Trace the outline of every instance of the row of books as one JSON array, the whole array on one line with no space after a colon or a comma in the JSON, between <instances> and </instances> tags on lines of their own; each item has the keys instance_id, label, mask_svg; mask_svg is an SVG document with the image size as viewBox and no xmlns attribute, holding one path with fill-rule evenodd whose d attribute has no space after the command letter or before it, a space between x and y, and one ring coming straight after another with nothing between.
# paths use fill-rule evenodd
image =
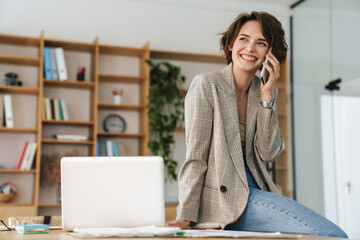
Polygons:
<instances>
[{"instance_id":1,"label":"row of books","mask_svg":"<svg viewBox=\"0 0 360 240\"><path fill-rule=\"evenodd\" d=\"M4 126L9 128L13 128L14 126L13 112L12 103L12 96L8 94L3 94L5 95L0 95L0 126Z\"/></svg>"},{"instance_id":2,"label":"row of books","mask_svg":"<svg viewBox=\"0 0 360 240\"><path fill-rule=\"evenodd\" d=\"M20 155L19 159L15 168L17 170L30 170L33 164L37 148L37 143L35 142L30 142L26 141L24 145Z\"/></svg>"},{"instance_id":3,"label":"row of books","mask_svg":"<svg viewBox=\"0 0 360 240\"><path fill-rule=\"evenodd\" d=\"M97 148L96 155L99 156L126 156L127 154L124 144L120 142L112 140L97 140Z\"/></svg>"},{"instance_id":4,"label":"row of books","mask_svg":"<svg viewBox=\"0 0 360 240\"><path fill-rule=\"evenodd\" d=\"M58 133L54 135L57 140L66 140L79 141L83 141L88 140L87 136L83 134L79 134L63 133Z\"/></svg>"},{"instance_id":5,"label":"row of books","mask_svg":"<svg viewBox=\"0 0 360 240\"><path fill-rule=\"evenodd\" d=\"M67 80L68 78L67 70L65 60L64 52L63 48L59 47L55 48L51 47L44 47L44 75L46 79L51 80L55 79L62 80Z\"/></svg>"},{"instance_id":6,"label":"row of books","mask_svg":"<svg viewBox=\"0 0 360 240\"><path fill-rule=\"evenodd\" d=\"M56 99L44 98L43 101L43 112L42 110L43 115L43 119L48 120L69 120L69 115L67 107L65 100L60 99Z\"/></svg>"}]
</instances>

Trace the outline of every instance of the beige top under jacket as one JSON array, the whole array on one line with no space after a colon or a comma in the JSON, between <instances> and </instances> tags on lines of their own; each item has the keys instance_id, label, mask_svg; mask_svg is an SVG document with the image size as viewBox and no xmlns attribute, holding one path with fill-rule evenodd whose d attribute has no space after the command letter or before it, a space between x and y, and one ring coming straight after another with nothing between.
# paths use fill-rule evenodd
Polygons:
<instances>
[{"instance_id":1,"label":"beige top under jacket","mask_svg":"<svg viewBox=\"0 0 360 240\"><path fill-rule=\"evenodd\" d=\"M249 194L242 151L234 76L232 70L232 63L222 70L217 72L202 74L195 77L186 96L185 103L186 149L186 160L179 173L179 204L177 210L177 219L187 220L197 223L196 228L224 228L227 224L235 222L239 218L246 207ZM260 189L277 193L277 189L266 169L265 162L273 161L279 156L284 146L284 139L279 128L275 105L270 109L263 108L260 104L260 79L255 76L251 84L248 95L246 122L246 158L247 164ZM278 95L275 87L272 93L273 100Z\"/></svg>"}]
</instances>

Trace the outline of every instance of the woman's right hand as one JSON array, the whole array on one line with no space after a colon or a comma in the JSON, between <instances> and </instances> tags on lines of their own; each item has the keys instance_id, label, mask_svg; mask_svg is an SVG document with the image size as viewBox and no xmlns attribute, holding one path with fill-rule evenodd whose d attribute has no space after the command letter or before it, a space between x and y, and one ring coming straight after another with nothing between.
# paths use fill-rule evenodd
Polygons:
<instances>
[{"instance_id":1,"label":"woman's right hand","mask_svg":"<svg viewBox=\"0 0 360 240\"><path fill-rule=\"evenodd\" d=\"M186 220L175 220L173 221L168 222L167 221L166 226L173 226L180 227L182 229L187 229L190 225L191 222Z\"/></svg>"}]
</instances>

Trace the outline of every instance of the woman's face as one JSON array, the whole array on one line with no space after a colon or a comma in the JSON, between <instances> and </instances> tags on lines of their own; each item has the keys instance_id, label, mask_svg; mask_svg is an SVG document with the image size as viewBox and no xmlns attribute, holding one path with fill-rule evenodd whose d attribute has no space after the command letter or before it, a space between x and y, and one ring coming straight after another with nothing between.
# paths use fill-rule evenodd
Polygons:
<instances>
[{"instance_id":1,"label":"woman's face","mask_svg":"<svg viewBox=\"0 0 360 240\"><path fill-rule=\"evenodd\" d=\"M241 70L254 74L257 70L261 68L264 61L269 48L266 40L261 30L261 26L259 22L253 20L245 23L240 30L238 35L234 42L232 47L229 47L230 51L232 51L232 55L233 67L237 67Z\"/></svg>"}]
</instances>

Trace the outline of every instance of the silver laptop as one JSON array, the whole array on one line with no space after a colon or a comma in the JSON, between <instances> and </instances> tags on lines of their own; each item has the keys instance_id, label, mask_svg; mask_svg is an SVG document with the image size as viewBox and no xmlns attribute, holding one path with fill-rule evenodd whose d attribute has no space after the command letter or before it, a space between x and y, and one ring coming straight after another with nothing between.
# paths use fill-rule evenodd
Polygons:
<instances>
[{"instance_id":1,"label":"silver laptop","mask_svg":"<svg viewBox=\"0 0 360 240\"><path fill-rule=\"evenodd\" d=\"M151 225L160 226L165 226L164 179L163 159L160 157L64 157L61 161L61 182L62 204L62 227L66 230L72 230L76 227L92 228L93 227L134 227Z\"/></svg>"}]
</instances>

